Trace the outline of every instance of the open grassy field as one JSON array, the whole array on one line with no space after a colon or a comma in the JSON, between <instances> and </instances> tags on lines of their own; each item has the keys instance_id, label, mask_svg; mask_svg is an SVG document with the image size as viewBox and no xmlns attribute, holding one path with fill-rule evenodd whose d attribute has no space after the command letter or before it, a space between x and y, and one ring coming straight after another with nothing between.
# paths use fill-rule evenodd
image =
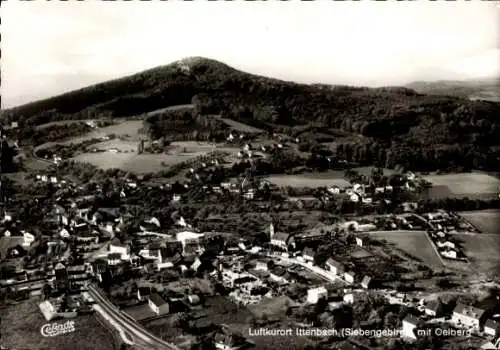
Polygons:
<instances>
[{"instance_id":1,"label":"open grassy field","mask_svg":"<svg viewBox=\"0 0 500 350\"><path fill-rule=\"evenodd\" d=\"M482 233L496 234L500 233L500 210L483 210L481 211L475 211L461 212L460 215L461 216L475 227Z\"/></svg>"},{"instance_id":2,"label":"open grassy field","mask_svg":"<svg viewBox=\"0 0 500 350\"><path fill-rule=\"evenodd\" d=\"M473 266L474 269L480 272L493 275L500 277L500 235L496 234L485 234L474 234L476 235L461 234L453 235L462 242L465 254Z\"/></svg>"},{"instance_id":3,"label":"open grassy field","mask_svg":"<svg viewBox=\"0 0 500 350\"><path fill-rule=\"evenodd\" d=\"M443 267L443 264L440 258L435 251L425 232L423 231L378 231L369 233L370 238L381 239L393 244L398 248L417 258L422 260L423 263L431 267Z\"/></svg>"},{"instance_id":4,"label":"open grassy field","mask_svg":"<svg viewBox=\"0 0 500 350\"><path fill-rule=\"evenodd\" d=\"M433 175L425 176L424 178L438 188L442 188L446 187L454 196L471 196L485 194L495 194L499 193L500 180L497 179L489 175L480 173L461 173L457 174Z\"/></svg>"},{"instance_id":5,"label":"open grassy field","mask_svg":"<svg viewBox=\"0 0 500 350\"><path fill-rule=\"evenodd\" d=\"M114 148L119 149L119 153L104 152L80 154L73 158L75 161L88 162L100 168L104 169L117 168L137 173L145 173L161 171L166 169L165 165L170 166L202 155L215 150L236 153L238 149L226 147L214 147L211 143L189 141L172 143L173 149L167 154L136 154L137 143L132 141L112 140L94 145L95 148L108 150Z\"/></svg>"},{"instance_id":6,"label":"open grassy field","mask_svg":"<svg viewBox=\"0 0 500 350\"><path fill-rule=\"evenodd\" d=\"M260 133L264 133L265 131L261 129L245 124L226 118L220 118L221 122L222 121L233 129L240 132L256 134Z\"/></svg>"},{"instance_id":7,"label":"open grassy field","mask_svg":"<svg viewBox=\"0 0 500 350\"><path fill-rule=\"evenodd\" d=\"M136 141L136 142L140 140L139 129L142 128L143 124L142 120L115 120L116 124L101 128L95 129L89 133L85 135L72 138L71 139L59 142L49 142L44 144L37 147L37 151L38 150L51 147L57 144L63 145L76 144L81 143L84 141L97 138L101 138L107 135L114 134L118 137L122 136L123 137L127 136L128 141Z\"/></svg>"},{"instance_id":8,"label":"open grassy field","mask_svg":"<svg viewBox=\"0 0 500 350\"><path fill-rule=\"evenodd\" d=\"M348 181L345 180L341 177L332 172L330 173L307 174L293 175L273 175L268 177L267 180L272 183L278 186L283 187L287 186L296 187L323 187L336 185L342 188L348 187L350 185Z\"/></svg>"},{"instance_id":9,"label":"open grassy field","mask_svg":"<svg viewBox=\"0 0 500 350\"><path fill-rule=\"evenodd\" d=\"M94 315L80 316L74 319L76 328L75 332L52 337L43 337L40 333L41 326L48 323L44 318L38 308L36 299L33 298L17 304L6 307L0 309L1 315L1 319L0 330L2 345L9 349L44 350L65 350L70 349L87 350L110 350L114 348L112 334L100 324ZM64 323L64 320L50 322Z\"/></svg>"}]
</instances>

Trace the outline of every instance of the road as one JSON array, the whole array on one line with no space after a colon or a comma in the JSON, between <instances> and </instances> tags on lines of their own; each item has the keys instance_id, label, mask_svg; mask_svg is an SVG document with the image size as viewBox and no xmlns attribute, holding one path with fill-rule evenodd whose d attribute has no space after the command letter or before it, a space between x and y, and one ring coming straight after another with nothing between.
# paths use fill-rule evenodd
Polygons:
<instances>
[{"instance_id":1,"label":"road","mask_svg":"<svg viewBox=\"0 0 500 350\"><path fill-rule=\"evenodd\" d=\"M137 347L153 350L179 350L179 348L174 345L163 340L151 333L145 329L129 316L123 313L93 286L89 283L88 288L88 292L94 300L112 320L115 323L123 329L128 334L134 338L134 342Z\"/></svg>"}]
</instances>

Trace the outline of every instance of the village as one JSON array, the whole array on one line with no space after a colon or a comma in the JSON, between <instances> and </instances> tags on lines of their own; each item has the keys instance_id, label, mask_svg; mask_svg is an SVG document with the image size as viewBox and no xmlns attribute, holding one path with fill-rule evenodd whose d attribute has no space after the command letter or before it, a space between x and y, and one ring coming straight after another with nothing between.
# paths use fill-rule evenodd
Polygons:
<instances>
[{"instance_id":1,"label":"village","mask_svg":"<svg viewBox=\"0 0 500 350\"><path fill-rule=\"evenodd\" d=\"M155 185L139 177L88 183L76 183L56 170L31 175L29 187L46 189L52 194L36 233L17 219L15 212L5 210L2 224L4 241L11 242L4 251L0 283L4 297L13 299L40 298L39 311L47 321L76 318L80 315L97 312L106 320L110 317L95 297L107 298L128 318L138 324L169 319L176 315L184 334L192 334L188 343L196 342L201 333L211 333L209 342L217 348L232 349L258 345L259 339L250 336L244 327L233 327L208 320L204 307L217 295L238 308L262 309L245 321L247 325L280 325L284 320L273 314L273 308L264 306L278 300L287 317L286 322L325 328L337 327L362 329L396 327L403 342L409 344L430 335L431 326L436 337L451 336L484 349L499 348L500 318L498 297L486 309L473 306L479 301L439 294L449 280L446 262L466 263L468 258L454 237L455 232L475 232L475 227L453 212L444 210L422 212L415 200L393 205L394 193L403 195L425 185L425 181L409 171L389 178L375 171L368 177L346 170L347 187L334 185L314 190L312 198L285 196L284 204L304 211L312 204L342 201L367 208L367 215L347 215L329 224L319 223L299 232L287 233L282 220L270 221L264 233L251 239L219 230L204 231L177 211L167 219L144 214L139 221L133 211L116 204L131 201L146 190L161 193L173 207L189 201L193 188L203 195L202 202L223 201L232 195L261 206L274 195L283 196L283 189L264 179L256 177L251 144L244 144L238 154L241 163L248 163L249 169L245 176L223 181L214 185L204 184L204 179L216 172L223 160L214 158L192 166L186 174L186 182ZM422 232L421 238L437 253L437 262L444 262L440 269L432 269L376 237L378 233L410 234L416 231ZM398 311L391 322L372 323L357 319L356 304L375 301L381 305L396 305ZM348 336L336 340L345 347L376 348L382 344L365 337ZM415 285L420 280L433 280L436 284L427 289ZM375 206L386 208L382 214L369 209ZM278 152L288 145L279 143L272 147ZM34 197L33 205L43 200Z\"/></svg>"}]
</instances>

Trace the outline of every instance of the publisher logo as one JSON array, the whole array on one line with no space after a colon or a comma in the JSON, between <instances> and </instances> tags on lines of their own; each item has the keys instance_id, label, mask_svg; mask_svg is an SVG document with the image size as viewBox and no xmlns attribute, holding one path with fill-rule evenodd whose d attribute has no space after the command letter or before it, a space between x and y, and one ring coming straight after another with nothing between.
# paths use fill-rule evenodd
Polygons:
<instances>
[{"instance_id":1,"label":"publisher logo","mask_svg":"<svg viewBox=\"0 0 500 350\"><path fill-rule=\"evenodd\" d=\"M41 327L40 332L42 336L47 337L52 337L57 336L63 334L70 333L75 331L75 322L70 320L62 324L56 323L51 323L45 324Z\"/></svg>"}]
</instances>

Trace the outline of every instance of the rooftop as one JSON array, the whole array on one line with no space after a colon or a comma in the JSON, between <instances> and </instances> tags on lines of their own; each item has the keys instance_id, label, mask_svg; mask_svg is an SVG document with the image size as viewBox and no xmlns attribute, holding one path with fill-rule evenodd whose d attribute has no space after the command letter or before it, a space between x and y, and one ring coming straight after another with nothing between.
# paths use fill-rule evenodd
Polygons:
<instances>
[{"instance_id":1,"label":"rooftop","mask_svg":"<svg viewBox=\"0 0 500 350\"><path fill-rule=\"evenodd\" d=\"M168 303L161 297L161 296L156 293L152 293L149 297L149 299L154 305L159 306L166 304Z\"/></svg>"}]
</instances>

